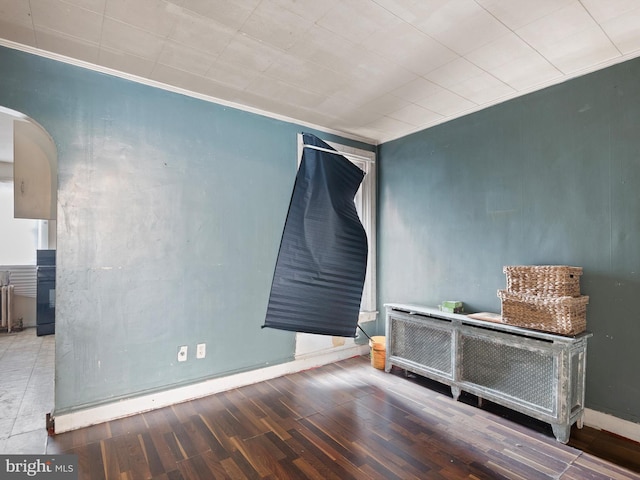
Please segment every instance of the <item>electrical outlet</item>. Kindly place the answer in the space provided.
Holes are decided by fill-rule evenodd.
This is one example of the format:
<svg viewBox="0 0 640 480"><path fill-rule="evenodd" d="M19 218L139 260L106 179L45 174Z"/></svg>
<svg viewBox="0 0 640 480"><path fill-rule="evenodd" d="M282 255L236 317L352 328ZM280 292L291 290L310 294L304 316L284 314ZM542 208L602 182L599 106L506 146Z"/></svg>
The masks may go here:
<svg viewBox="0 0 640 480"><path fill-rule="evenodd" d="M187 360L187 356L188 348L187 346L180 346L178 350L178 353L177 358L178 362L183 362Z"/></svg>
<svg viewBox="0 0 640 480"><path fill-rule="evenodd" d="M201 344L197 344L196 357L197 359L201 359L205 358L206 354L206 343L199 343Z"/></svg>

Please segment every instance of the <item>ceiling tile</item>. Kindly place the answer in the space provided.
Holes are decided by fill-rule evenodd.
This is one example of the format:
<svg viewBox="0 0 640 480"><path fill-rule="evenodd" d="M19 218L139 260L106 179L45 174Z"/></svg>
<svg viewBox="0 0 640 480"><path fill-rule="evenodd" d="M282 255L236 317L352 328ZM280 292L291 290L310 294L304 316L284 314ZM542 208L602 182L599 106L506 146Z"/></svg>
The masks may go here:
<svg viewBox="0 0 640 480"><path fill-rule="evenodd" d="M445 90L438 85L423 78L418 78L407 83L392 91L391 94L395 95L408 101L413 103Z"/></svg>
<svg viewBox="0 0 640 480"><path fill-rule="evenodd" d="M420 75L427 73L449 62L458 57L456 53L409 24L401 22L379 30L367 38L364 44L366 48L380 55L390 58L410 71Z"/></svg>
<svg viewBox="0 0 640 480"><path fill-rule="evenodd" d="M640 8L638 8L606 22L602 25L605 32L623 54L629 54L640 50Z"/></svg>
<svg viewBox="0 0 640 480"><path fill-rule="evenodd" d="M357 43L362 41L369 37L378 30L389 26L400 21L397 17L375 3L367 0L351 0L348 2L338 2L322 17L315 23L331 31L340 36ZM357 21L353 20L357 17Z"/></svg>
<svg viewBox="0 0 640 480"><path fill-rule="evenodd" d="M425 75L427 79L443 87L448 88L452 85L461 83L478 76L482 74L484 71L464 58L460 57L455 60Z"/></svg>
<svg viewBox="0 0 640 480"><path fill-rule="evenodd" d="M146 31L110 18L104 18L103 31L101 45L112 50L120 50L134 55L153 60L156 60L162 49L163 41L160 37L157 37Z"/></svg>
<svg viewBox="0 0 640 480"><path fill-rule="evenodd" d="M197 92L202 91L211 81L210 79L168 66L160 64L156 64L153 69L150 78L159 82L178 87L187 90Z"/></svg>
<svg viewBox="0 0 640 480"><path fill-rule="evenodd" d="M384 132L363 126L349 125L349 129L347 130L351 135L355 135L367 142L366 138L367 139L372 139L371 142L378 143L380 139L387 138L389 139L397 137L402 135L395 135L390 137L386 136ZM340 127L342 126L338 122L334 128L339 131L344 131L345 129Z"/></svg>
<svg viewBox="0 0 640 480"><path fill-rule="evenodd" d="M63 0L67 3L98 13L103 14L105 9L105 7L107 0Z"/></svg>
<svg viewBox="0 0 640 480"><path fill-rule="evenodd" d="M233 87L239 90L244 90L258 75L256 72L250 69L227 63L217 58L207 73L206 76L219 83Z"/></svg>
<svg viewBox="0 0 640 480"><path fill-rule="evenodd" d="M309 123L317 125L326 125L328 129L333 127L336 123L336 117L328 116L319 111L316 107L312 109L301 109L302 113L294 112L292 109L292 113L296 113L296 116L288 115L294 118L304 117L309 118Z"/></svg>
<svg viewBox="0 0 640 480"><path fill-rule="evenodd" d="M219 57L223 61L230 64L251 69L260 72L264 72L270 65L285 53L280 50L276 49L259 41L242 34L236 34L222 52Z"/></svg>
<svg viewBox="0 0 640 480"><path fill-rule="evenodd" d="M401 134L411 129L413 125L407 123L387 116L382 116L375 119L371 122L365 125L365 127L382 132L393 135L397 134Z"/></svg>
<svg viewBox="0 0 640 480"><path fill-rule="evenodd" d="M536 51L513 32L509 33L485 45L466 54L465 58L477 66L485 70L490 70L512 61L518 58L529 54Z"/></svg>
<svg viewBox="0 0 640 480"><path fill-rule="evenodd" d="M417 102L416 103L431 111L438 113L445 116L458 114L476 107L476 104L450 91L444 89L439 92L433 94Z"/></svg>
<svg viewBox="0 0 640 480"><path fill-rule="evenodd" d="M138 28L152 32L156 35L163 37L168 35L176 22L178 14L180 13L180 7L168 3L163 0L108 0L106 3L105 14L106 16L134 26Z"/></svg>
<svg viewBox="0 0 640 480"><path fill-rule="evenodd" d="M293 89L288 85L285 95L280 99L285 103L297 107L299 106L303 108L314 109L324 101L326 97L312 92L300 89ZM290 115L295 119L297 115Z"/></svg>
<svg viewBox="0 0 640 480"><path fill-rule="evenodd" d="M517 33L551 63L565 73L573 72L611 59L621 55L604 33L601 28L579 2L575 2L546 16L518 30Z"/></svg>
<svg viewBox="0 0 640 480"><path fill-rule="evenodd" d="M328 125L333 123L335 119L322 114L314 107L311 108L293 104L285 104L280 100L262 96L253 95L249 92L243 92L240 103L245 104L249 104L254 107L262 110L291 118L308 118L309 123Z"/></svg>
<svg viewBox="0 0 640 480"><path fill-rule="evenodd" d="M12 0L0 0L0 19L7 24L18 24L32 27L33 23L31 15L31 11L29 2ZM3 35L4 37L4 30L2 30Z"/></svg>
<svg viewBox="0 0 640 480"><path fill-rule="evenodd" d="M392 118L417 127L435 122L443 118L443 116L415 104L410 104L396 111L389 113L388 116Z"/></svg>
<svg viewBox="0 0 640 480"><path fill-rule="evenodd" d="M34 47L36 46L36 39L33 27L24 24L14 23L10 23L6 21L0 16L0 30L2 38L18 43Z"/></svg>
<svg viewBox="0 0 640 480"><path fill-rule="evenodd" d="M317 64L288 55L283 55L270 66L264 73L272 78L276 78L316 93L328 96L347 86L349 79L335 72Z"/></svg>
<svg viewBox="0 0 640 480"><path fill-rule="evenodd" d="M346 112L342 115L341 120L345 126L349 126L352 127L357 126L361 126L365 125L369 123L375 118L382 116L383 115L370 109L364 109L362 105L358 105L357 109L351 109Z"/></svg>
<svg viewBox="0 0 640 480"><path fill-rule="evenodd" d="M235 0L231 1L225 0L183 0L182 7L207 18L212 19L233 29L239 29L260 2L260 0Z"/></svg>
<svg viewBox="0 0 640 480"><path fill-rule="evenodd" d="M415 78L417 75L381 55L367 50L364 46L356 44L338 36L322 27L314 26L301 41L288 50L287 54L308 60L315 64L322 65L333 72L341 78L350 78L354 81L340 93L356 98L385 93Z"/></svg>
<svg viewBox="0 0 640 480"><path fill-rule="evenodd" d="M262 0L259 7L264 7L270 9L285 9L311 22L315 22L321 18L338 3L340 3L340 0L327 0L307 2L296 0Z"/></svg>
<svg viewBox="0 0 640 480"><path fill-rule="evenodd" d="M362 111L369 112L378 116L386 115L405 107L411 103L391 94L384 94L364 104L358 105Z"/></svg>
<svg viewBox="0 0 640 480"><path fill-rule="evenodd" d="M538 49L547 45L551 45L556 44L562 40L597 25L593 19L580 3L576 1L568 5L529 24L522 28L518 29L516 33L525 41L534 48Z"/></svg>
<svg viewBox="0 0 640 480"><path fill-rule="evenodd" d="M217 55L221 53L236 33L236 31L212 20L190 12L186 11L178 18L170 37L168 38L189 47L213 55Z"/></svg>
<svg viewBox="0 0 640 480"><path fill-rule="evenodd" d="M346 99L339 95L335 95L324 98L322 102L316 107L327 116L332 116L338 118L345 118L343 117L349 115L358 110L358 106L354 103Z"/></svg>
<svg viewBox="0 0 640 480"><path fill-rule="evenodd" d="M320 26L314 25L304 36L299 38L297 43L287 50L287 53L322 65L337 72L348 73L362 66L386 61L383 57L368 50L363 46L347 40Z"/></svg>
<svg viewBox="0 0 640 480"><path fill-rule="evenodd" d="M492 0L475 0L485 9L509 28L513 30L518 29L552 13L570 4L575 2L575 0Z"/></svg>
<svg viewBox="0 0 640 480"><path fill-rule="evenodd" d="M220 98L225 102L231 102L251 108L261 108L252 101L255 98L262 98L260 97L249 95L249 92L236 90L231 86L219 83L214 80L210 80L211 87L217 91L218 93L210 95ZM222 91L226 91L228 94L221 94Z"/></svg>
<svg viewBox="0 0 640 480"><path fill-rule="evenodd" d="M290 111L282 103L279 99L274 99L258 95L255 95L247 91L238 93L240 94L232 100L240 104L249 106L253 108L280 115L287 115L286 111ZM304 111L301 109L297 109L297 112ZM301 117L305 115L297 115Z"/></svg>
<svg viewBox="0 0 640 480"><path fill-rule="evenodd" d="M215 60L215 57L170 41L165 41L162 51L158 57L157 62L178 69L190 72L199 75L205 75Z"/></svg>
<svg viewBox="0 0 640 480"><path fill-rule="evenodd" d="M76 59L91 63L96 64L98 60L99 48L98 44L83 41L77 38L65 35L62 33L46 29L40 28L36 30L36 40L38 48Z"/></svg>
<svg viewBox="0 0 640 480"><path fill-rule="evenodd" d="M135 56L125 52L110 49L103 46L100 49L98 61L99 65L116 70L138 76L143 77L149 76L153 69L155 61L140 57Z"/></svg>
<svg viewBox="0 0 640 480"><path fill-rule="evenodd" d="M636 9L640 8L640 2L637 0L581 0L584 6L598 23L603 23L614 19L624 15Z"/></svg>
<svg viewBox="0 0 640 480"><path fill-rule="evenodd" d="M387 60L386 64L381 61L374 63L360 65L350 73L355 80L353 87L356 89L363 85L368 83L376 93L387 93L419 77L416 74L407 70L391 61Z"/></svg>
<svg viewBox="0 0 640 480"><path fill-rule="evenodd" d="M579 32L556 43L539 46L540 53L561 71L565 73L574 72L612 59L620 56L620 53L607 36L598 25Z"/></svg>
<svg viewBox="0 0 640 480"><path fill-rule="evenodd" d="M374 74L367 74L366 71L360 71L353 75L353 80L338 92L349 98L355 103L363 104L385 96L399 87L417 78L416 75L406 71L398 66L392 66L386 73Z"/></svg>
<svg viewBox="0 0 640 480"><path fill-rule="evenodd" d="M517 90L524 90L539 85L545 84L562 76L562 72L555 67L547 60L535 51L533 51L525 55L513 59L506 63L491 69L490 73L505 83Z"/></svg>
<svg viewBox="0 0 640 480"><path fill-rule="evenodd" d="M390 12L409 23L415 24L426 19L435 13L439 9L445 6L451 0L376 0L376 3Z"/></svg>
<svg viewBox="0 0 640 480"><path fill-rule="evenodd" d="M30 0L31 9L33 17L33 23L36 28L41 27L55 31L93 43L99 43L102 25L102 16L96 13L58 0Z"/></svg>
<svg viewBox="0 0 640 480"><path fill-rule="evenodd" d="M514 93L514 89L486 72L482 72L481 74L460 83L450 86L450 90L464 98L480 105L497 100L510 94Z"/></svg>
<svg viewBox="0 0 640 480"><path fill-rule="evenodd" d="M463 55L506 34L508 30L503 24L481 7L473 0L451 0L425 19L414 23L418 28L457 53Z"/></svg>
<svg viewBox="0 0 640 480"><path fill-rule="evenodd" d="M256 78L246 89L253 94L279 101L281 103L296 105L305 108L312 108L322 102L324 98L320 95L300 89L293 88L291 85L279 80L264 76Z"/></svg>
<svg viewBox="0 0 640 480"><path fill-rule="evenodd" d="M515 89L522 89L546 82L561 75L560 71L552 65L536 51L514 33L510 33L466 55L465 58Z"/></svg>
<svg viewBox="0 0 640 480"><path fill-rule="evenodd" d="M240 31L247 34L253 38L280 49L286 50L295 44L299 37L303 36L307 30L311 27L312 22L301 17L296 14L284 9L278 7L270 9L262 8L259 6L249 17L243 25Z"/></svg>
<svg viewBox="0 0 640 480"><path fill-rule="evenodd" d="M201 93L224 101L237 103L243 105L252 106L246 99L246 92L243 92L227 84L223 84L211 79L208 79L207 83L201 84L199 93Z"/></svg>

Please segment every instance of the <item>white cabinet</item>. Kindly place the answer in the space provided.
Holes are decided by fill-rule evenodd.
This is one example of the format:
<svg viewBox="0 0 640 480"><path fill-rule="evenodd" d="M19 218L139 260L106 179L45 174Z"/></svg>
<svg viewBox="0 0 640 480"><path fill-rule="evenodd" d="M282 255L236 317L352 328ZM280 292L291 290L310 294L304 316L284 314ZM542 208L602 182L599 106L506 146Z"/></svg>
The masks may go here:
<svg viewBox="0 0 640 480"><path fill-rule="evenodd" d="M445 313L432 308L410 305L386 304L386 360L385 369L388 373L393 365L451 386L452 394L455 400L463 390L551 424L555 437L562 443L568 443L571 425L577 422L581 429L584 414L585 376L587 340L592 334L586 332L574 337L569 337L515 327L503 324L471 319L464 315Z"/></svg>

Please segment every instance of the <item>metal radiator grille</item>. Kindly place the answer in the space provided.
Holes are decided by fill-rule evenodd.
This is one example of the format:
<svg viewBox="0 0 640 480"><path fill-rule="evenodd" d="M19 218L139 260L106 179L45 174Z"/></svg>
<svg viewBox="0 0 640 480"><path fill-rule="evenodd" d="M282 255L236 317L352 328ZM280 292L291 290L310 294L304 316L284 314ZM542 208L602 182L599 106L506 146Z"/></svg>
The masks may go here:
<svg viewBox="0 0 640 480"><path fill-rule="evenodd" d="M470 337L462 337L462 366L461 379L514 397L551 411L553 407L554 390L553 386L554 370L554 362L553 357L543 353L501 344L497 347L497 343L486 339Z"/></svg>
<svg viewBox="0 0 640 480"><path fill-rule="evenodd" d="M452 371L451 351L452 347L451 332L432 328L426 325L417 325L404 321L392 319L391 332L391 354L418 363L427 367L450 375Z"/></svg>

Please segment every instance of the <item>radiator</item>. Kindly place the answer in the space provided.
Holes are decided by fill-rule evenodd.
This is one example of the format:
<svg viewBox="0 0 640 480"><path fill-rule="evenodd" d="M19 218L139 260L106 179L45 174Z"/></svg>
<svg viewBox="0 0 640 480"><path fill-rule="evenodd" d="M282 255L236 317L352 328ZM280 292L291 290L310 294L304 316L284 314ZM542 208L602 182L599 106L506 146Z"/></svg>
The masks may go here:
<svg viewBox="0 0 640 480"><path fill-rule="evenodd" d="M11 332L13 323L13 305L14 285L8 285L0 287L0 325L3 330L6 328L9 334Z"/></svg>

